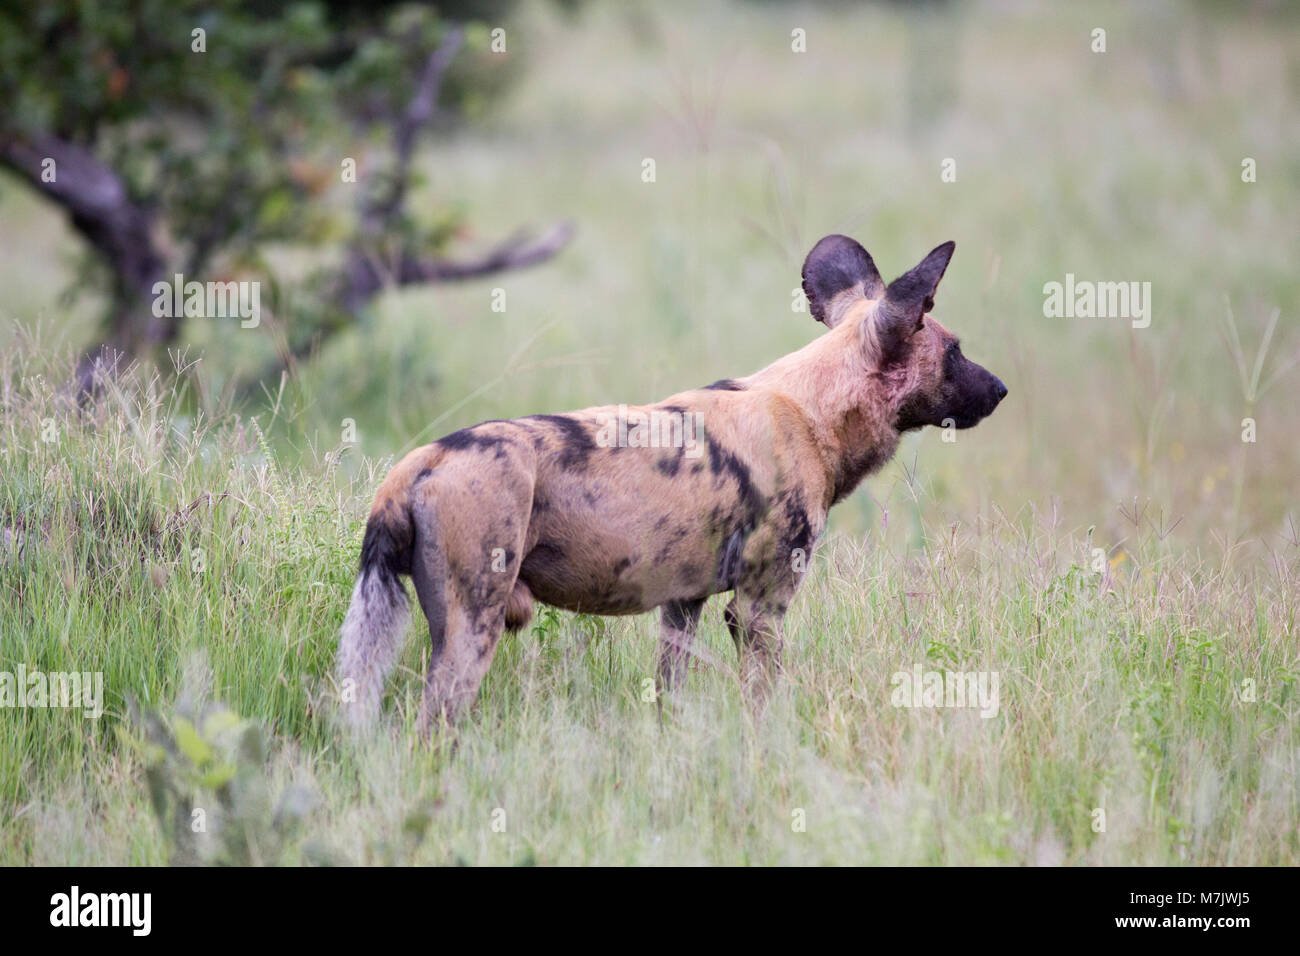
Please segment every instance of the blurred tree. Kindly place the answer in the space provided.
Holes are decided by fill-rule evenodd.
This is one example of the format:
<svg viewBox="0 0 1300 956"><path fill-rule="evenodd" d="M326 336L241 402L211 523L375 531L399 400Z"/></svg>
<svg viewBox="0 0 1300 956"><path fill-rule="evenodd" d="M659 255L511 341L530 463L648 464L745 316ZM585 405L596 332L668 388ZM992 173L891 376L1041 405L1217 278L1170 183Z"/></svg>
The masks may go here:
<svg viewBox="0 0 1300 956"><path fill-rule="evenodd" d="M335 244L347 249L341 263L302 282L289 322L280 317L279 357L286 365L347 324L383 286L464 278L544 261L565 245L571 230L563 223L534 241L519 235L475 261L451 261L441 255L459 223L452 213L418 218L407 210L413 150L421 133L476 111L508 81L510 54L493 35L512 2L473 3L474 21L458 1L438 5L342 0L285 3L268 0L138 0L110 5L64 0L0 0L0 163L66 211L91 251L91 286L107 293L104 341L88 352L77 375L81 388L89 388L96 370L122 353L141 356L178 338L183 316L155 316L153 286L179 273L188 281L254 273L280 287L262 254L267 243ZM323 198L328 186L349 181L348 161L353 160L359 199L344 213ZM385 160L369 158L376 146Z"/></svg>

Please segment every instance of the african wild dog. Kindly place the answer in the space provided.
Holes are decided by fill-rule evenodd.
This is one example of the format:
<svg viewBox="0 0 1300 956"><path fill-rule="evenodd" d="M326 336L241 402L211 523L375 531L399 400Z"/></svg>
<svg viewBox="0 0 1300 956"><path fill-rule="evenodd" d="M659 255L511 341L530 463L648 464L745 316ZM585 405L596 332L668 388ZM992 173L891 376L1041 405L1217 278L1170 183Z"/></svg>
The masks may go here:
<svg viewBox="0 0 1300 956"><path fill-rule="evenodd" d="M610 407L484 423L459 431L406 455L381 484L367 524L358 575L338 650L338 677L355 683L348 717L362 725L376 716L385 679L399 655L408 599L399 575L411 575L433 643L420 719L455 719L472 703L503 630L524 627L535 599L560 608L596 614L635 614L662 607L659 678L665 690L682 677L703 604L713 593L735 591L723 616L741 655L743 683L759 697L780 662L783 616L802 576L795 554L810 555L831 507L894 454L902 432L928 425L972 426L991 413L1008 391L996 376L963 356L956 338L926 313L955 247L952 241L938 247L913 269L886 287L867 251L846 236L830 235L818 242L804 262L803 284L812 312L830 331L753 375L681 393L639 412L700 413L704 449L630 447L598 441L598 423L613 413Z"/></svg>

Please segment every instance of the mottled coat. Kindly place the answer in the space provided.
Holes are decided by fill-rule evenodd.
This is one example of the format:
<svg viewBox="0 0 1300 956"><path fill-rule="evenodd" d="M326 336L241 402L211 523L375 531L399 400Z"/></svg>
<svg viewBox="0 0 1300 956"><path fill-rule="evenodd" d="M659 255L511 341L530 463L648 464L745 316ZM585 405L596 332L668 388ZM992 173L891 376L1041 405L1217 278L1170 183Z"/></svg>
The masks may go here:
<svg viewBox="0 0 1300 956"><path fill-rule="evenodd" d="M893 455L902 432L925 425L969 427L988 415L1007 392L998 378L962 356L956 339L927 314L954 247L948 242L886 288L866 250L846 236L828 236L813 247L802 275L812 313L830 331L755 374L687 391L650 406L607 406L468 427L410 453L390 472L377 493L364 538L360 571L339 648L338 673L352 721L365 724L378 712L383 683L400 650L407 598L399 577L411 575L433 642L423 709L424 721L456 718L472 702L504 629L524 626L536 601L591 614L635 614L662 607L660 682L666 689L681 677L703 604L714 593L735 592L723 615L741 653L745 684L760 693L780 663L781 622L832 507ZM647 447L610 429L610 422L629 419L698 423L673 434L675 445Z"/></svg>

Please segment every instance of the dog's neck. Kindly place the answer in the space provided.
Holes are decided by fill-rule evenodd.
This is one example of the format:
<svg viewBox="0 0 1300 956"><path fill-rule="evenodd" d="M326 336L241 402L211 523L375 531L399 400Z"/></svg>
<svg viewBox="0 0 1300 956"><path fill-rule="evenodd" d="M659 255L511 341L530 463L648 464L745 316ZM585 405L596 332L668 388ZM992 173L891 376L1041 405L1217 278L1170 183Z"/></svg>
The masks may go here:
<svg viewBox="0 0 1300 956"><path fill-rule="evenodd" d="M893 455L900 437L894 425L894 398L883 379L869 368L861 337L860 322L868 320L875 303L864 299L836 327L801 349L782 358L742 381L746 388L780 393L801 409L807 419L826 469L829 505L849 494L863 478L883 465Z"/></svg>

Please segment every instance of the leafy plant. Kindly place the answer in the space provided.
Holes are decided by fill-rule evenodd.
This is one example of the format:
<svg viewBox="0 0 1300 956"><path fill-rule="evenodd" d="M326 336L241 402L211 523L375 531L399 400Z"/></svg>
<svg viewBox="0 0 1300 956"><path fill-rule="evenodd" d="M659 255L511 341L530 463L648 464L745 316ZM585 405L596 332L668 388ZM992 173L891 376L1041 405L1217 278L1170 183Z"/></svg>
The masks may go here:
<svg viewBox="0 0 1300 956"><path fill-rule="evenodd" d="M303 819L317 803L314 793L306 787L291 784L275 795L267 778L268 751L264 729L256 722L244 719L218 703L197 707L183 699L168 717L131 705L133 721L142 736L136 738L123 729L123 737L142 756L152 806L169 843L168 861L174 865L218 864L235 866L276 865L285 861L298 837Z"/></svg>

